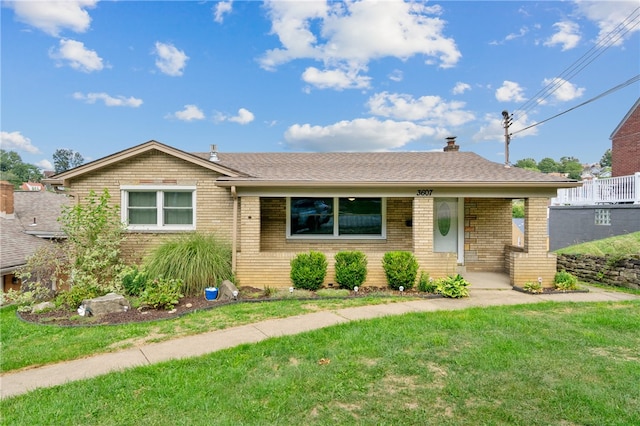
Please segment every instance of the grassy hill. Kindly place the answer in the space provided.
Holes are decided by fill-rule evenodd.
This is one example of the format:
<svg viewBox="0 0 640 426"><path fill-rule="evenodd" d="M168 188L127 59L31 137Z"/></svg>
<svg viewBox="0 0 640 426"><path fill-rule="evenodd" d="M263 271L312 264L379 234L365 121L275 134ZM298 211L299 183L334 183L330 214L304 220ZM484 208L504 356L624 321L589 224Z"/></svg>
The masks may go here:
<svg viewBox="0 0 640 426"><path fill-rule="evenodd" d="M636 254L640 254L640 232L637 232L584 243L570 246L555 251L555 253L562 254L581 254L597 256L613 255L616 256L624 256Z"/></svg>

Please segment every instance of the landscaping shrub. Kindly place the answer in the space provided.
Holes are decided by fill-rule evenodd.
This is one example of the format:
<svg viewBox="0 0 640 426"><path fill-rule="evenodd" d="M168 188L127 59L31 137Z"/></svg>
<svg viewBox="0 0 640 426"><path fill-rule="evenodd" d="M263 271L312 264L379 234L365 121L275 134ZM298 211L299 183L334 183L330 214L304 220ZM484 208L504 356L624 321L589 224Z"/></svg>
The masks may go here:
<svg viewBox="0 0 640 426"><path fill-rule="evenodd" d="M116 290L115 283L117 276L124 266L121 259L120 245L123 239L124 226L121 220L119 206L109 204L110 194L106 188L98 198L94 190L90 192L85 202L71 206L64 206L60 219L62 229L68 238L65 245L70 263L70 287L77 285L98 288L100 293L105 293Z"/></svg>
<svg viewBox="0 0 640 426"><path fill-rule="evenodd" d="M57 306L62 306L74 310L80 306L83 300L102 296L108 293L108 291L90 283L81 282L83 283L78 283L72 286L69 290L60 292L54 301Z"/></svg>
<svg viewBox="0 0 640 426"><path fill-rule="evenodd" d="M145 289L141 294L140 299L142 306L147 306L156 309L171 309L179 303L179 299L183 297L181 290L183 283L180 279L166 279L162 277L159 277L148 283Z"/></svg>
<svg viewBox="0 0 640 426"><path fill-rule="evenodd" d="M523 287L523 290L527 292L536 294L544 292L543 291L543 289L542 284L536 281L537 282L526 282Z"/></svg>
<svg viewBox="0 0 640 426"><path fill-rule="evenodd" d="M326 257L323 253L311 251L308 253L301 253L291 260L291 266L290 277L293 283L296 288L304 289L313 291L319 289L323 284L327 271L327 262Z"/></svg>
<svg viewBox="0 0 640 426"><path fill-rule="evenodd" d="M456 276L452 276L441 278L437 280L437 292L443 296L449 298L457 298L468 297L469 293L468 286L470 285L461 275L457 274Z"/></svg>
<svg viewBox="0 0 640 426"><path fill-rule="evenodd" d="M126 295L133 296L140 296L146 287L147 283L149 280L149 275L147 271L143 269L139 269L137 265L125 267L119 277L123 289Z"/></svg>
<svg viewBox="0 0 640 426"><path fill-rule="evenodd" d="M419 278L418 283L418 290L422 292L431 293L435 293L437 289L437 284L433 279L429 277L429 274L422 271Z"/></svg>
<svg viewBox="0 0 640 426"><path fill-rule="evenodd" d="M554 283L556 288L562 290L573 290L577 289L577 278L570 273L565 271L558 271L554 277Z"/></svg>
<svg viewBox="0 0 640 426"><path fill-rule="evenodd" d="M405 290L411 289L415 284L418 268L418 264L413 253L406 251L392 251L384 254L382 261L383 267L389 287L398 290L400 286L403 286Z"/></svg>
<svg viewBox="0 0 640 426"><path fill-rule="evenodd" d="M168 277L181 280L182 284L181 293L190 296L203 294L205 287L218 286L222 281L227 280L233 281L233 275L231 261L232 255L230 245L212 234L190 233L165 242L152 252L145 260L144 265L149 277Z"/></svg>
<svg viewBox="0 0 640 426"><path fill-rule="evenodd" d="M355 286L360 286L365 281L367 274L367 259L365 254L359 251L342 251L335 254L335 278L340 287L353 290Z"/></svg>

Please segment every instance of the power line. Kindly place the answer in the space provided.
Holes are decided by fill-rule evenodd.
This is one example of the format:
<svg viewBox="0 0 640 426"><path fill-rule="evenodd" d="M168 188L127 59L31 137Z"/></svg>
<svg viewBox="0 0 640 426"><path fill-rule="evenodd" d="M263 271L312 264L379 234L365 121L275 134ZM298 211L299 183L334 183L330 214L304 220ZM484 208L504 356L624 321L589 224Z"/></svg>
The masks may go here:
<svg viewBox="0 0 640 426"><path fill-rule="evenodd" d="M516 110L514 121L517 121L533 108L560 88L564 84L580 72L601 55L610 47L616 43L628 33L640 24L640 6L633 11L619 24L579 59L566 69L557 77L553 79L550 83L538 92L529 100Z"/></svg>
<svg viewBox="0 0 640 426"><path fill-rule="evenodd" d="M623 88L636 82L640 80L640 73L630 79L590 99L582 103L571 108L546 119L523 128L511 133L510 132L510 137L514 135L544 123L567 113L601 98Z"/></svg>

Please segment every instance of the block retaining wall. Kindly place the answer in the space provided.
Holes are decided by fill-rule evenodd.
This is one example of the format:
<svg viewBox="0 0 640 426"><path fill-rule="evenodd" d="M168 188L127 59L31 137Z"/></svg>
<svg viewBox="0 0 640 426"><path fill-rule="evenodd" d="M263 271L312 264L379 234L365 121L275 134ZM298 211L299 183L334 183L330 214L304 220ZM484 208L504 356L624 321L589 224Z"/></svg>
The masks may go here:
<svg viewBox="0 0 640 426"><path fill-rule="evenodd" d="M629 256L621 259L616 258L584 255L558 254L557 265L558 270L564 270L574 275L583 281L596 283L633 289L640 289L640 255Z"/></svg>

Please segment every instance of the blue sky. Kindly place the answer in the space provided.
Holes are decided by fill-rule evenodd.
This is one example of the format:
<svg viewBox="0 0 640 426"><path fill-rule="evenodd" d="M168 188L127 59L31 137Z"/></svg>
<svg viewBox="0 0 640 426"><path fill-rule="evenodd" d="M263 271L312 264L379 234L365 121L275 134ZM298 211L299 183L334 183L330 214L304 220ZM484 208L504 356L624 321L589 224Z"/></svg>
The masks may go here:
<svg viewBox="0 0 640 426"><path fill-rule="evenodd" d="M72 0L44 1L2 1L1 148L18 152L24 161L51 170L53 152L60 147L80 152L88 162L153 139L189 152L206 152L213 143L223 152L330 151L425 151L442 149L447 136L456 136L461 150L475 152L492 161L505 162L502 110L513 114L510 160L575 157L586 163L597 162L611 145L609 137L640 95L638 80L560 116L521 132L517 130L553 117L637 77L640 72L640 4L636 2L594 1L432 1L428 2L370 1L327 2L319 1L116 1Z"/></svg>

